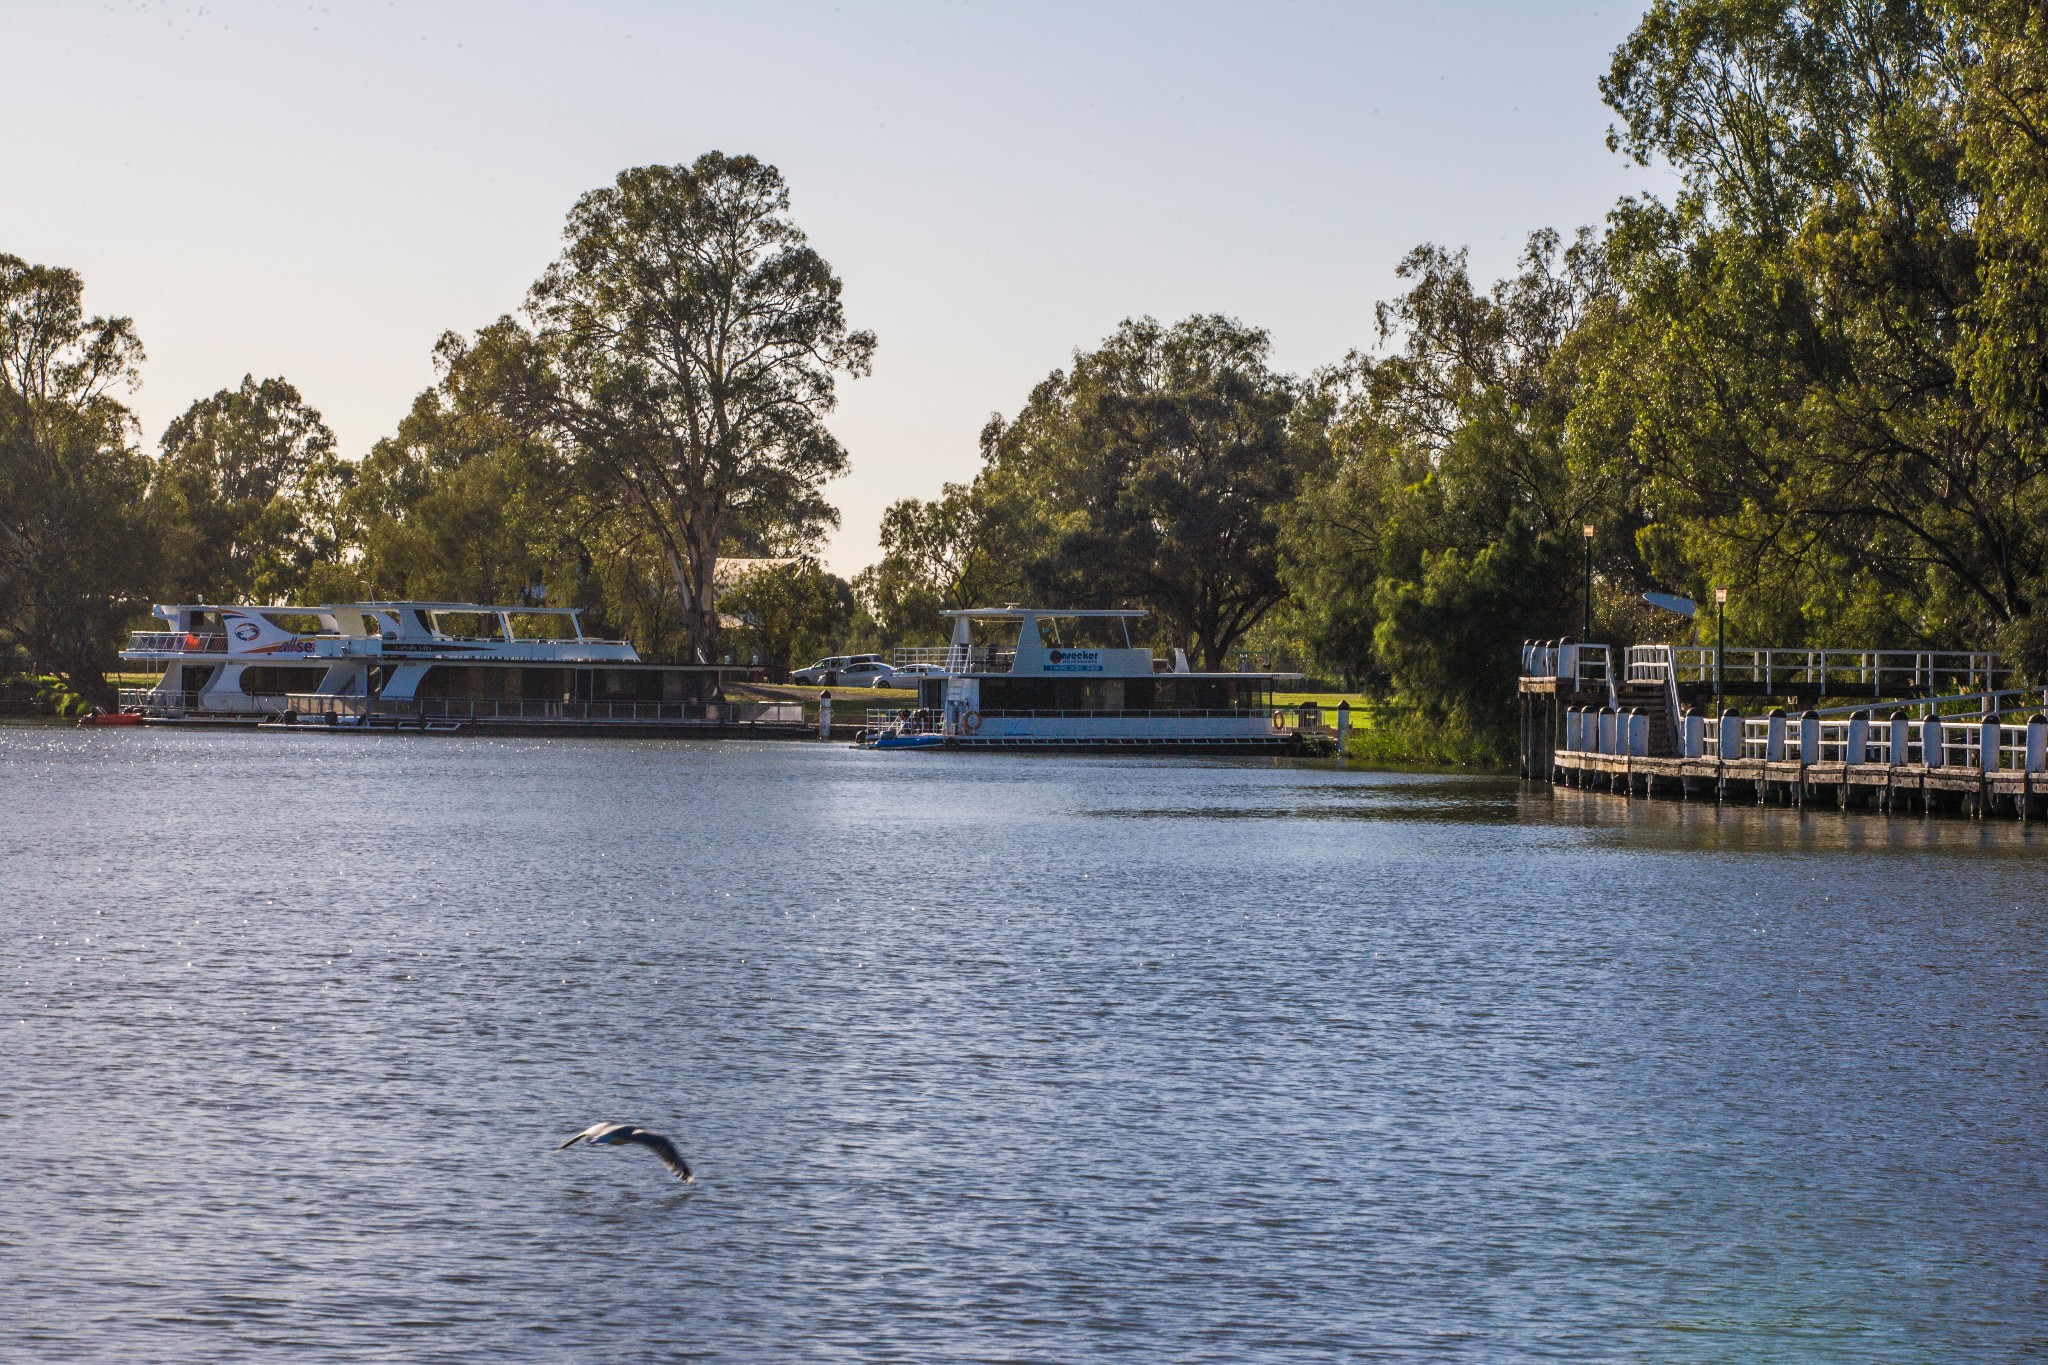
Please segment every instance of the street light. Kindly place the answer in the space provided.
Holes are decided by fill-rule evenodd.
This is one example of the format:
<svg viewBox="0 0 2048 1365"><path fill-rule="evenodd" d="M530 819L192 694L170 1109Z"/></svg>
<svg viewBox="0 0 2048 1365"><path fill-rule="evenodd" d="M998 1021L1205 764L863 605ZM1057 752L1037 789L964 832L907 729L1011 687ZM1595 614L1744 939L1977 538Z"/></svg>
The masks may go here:
<svg viewBox="0 0 2048 1365"><path fill-rule="evenodd" d="M1716 614L1715 694L1715 712L1718 717L1722 712L1723 675L1722 666L1725 634L1724 623L1724 610L1728 595L1727 588L1717 588L1715 592Z"/></svg>
<svg viewBox="0 0 2048 1365"><path fill-rule="evenodd" d="M1582 526L1584 546L1584 608L1582 642L1590 641L1592 616L1592 564L1591 553L1595 529L1594 525L1587 523Z"/></svg>

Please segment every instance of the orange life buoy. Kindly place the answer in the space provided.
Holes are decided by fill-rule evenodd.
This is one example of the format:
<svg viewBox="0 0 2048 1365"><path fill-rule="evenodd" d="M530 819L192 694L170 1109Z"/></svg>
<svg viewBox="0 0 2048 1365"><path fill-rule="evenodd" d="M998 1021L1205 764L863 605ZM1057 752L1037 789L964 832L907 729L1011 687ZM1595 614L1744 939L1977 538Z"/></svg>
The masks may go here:
<svg viewBox="0 0 2048 1365"><path fill-rule="evenodd" d="M968 734L978 733L981 723L981 718L979 712L974 710L969 710L962 715L961 722L962 730Z"/></svg>
<svg viewBox="0 0 2048 1365"><path fill-rule="evenodd" d="M1283 710L1276 707L1271 714L1271 726L1274 731L1284 731L1286 718Z"/></svg>

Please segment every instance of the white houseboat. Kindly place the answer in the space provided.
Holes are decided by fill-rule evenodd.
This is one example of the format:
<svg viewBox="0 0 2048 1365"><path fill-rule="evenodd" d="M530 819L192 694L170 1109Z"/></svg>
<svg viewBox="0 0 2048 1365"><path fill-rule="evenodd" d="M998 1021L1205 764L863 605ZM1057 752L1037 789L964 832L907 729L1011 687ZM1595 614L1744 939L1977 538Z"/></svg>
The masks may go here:
<svg viewBox="0 0 2048 1365"><path fill-rule="evenodd" d="M1286 753L1314 747L1316 741L1293 724L1298 714L1273 704L1274 682L1299 675L1264 672L1194 672L1181 651L1157 660L1150 649L1132 645L1129 625L1148 614L1141 609L1063 610L1008 606L943 613L953 621L952 642L944 647L898 651L898 663L938 665L946 674L921 679L916 710L871 710L862 742L877 747L1140 749Z"/></svg>
<svg viewBox="0 0 2048 1365"><path fill-rule="evenodd" d="M801 707L730 701L723 696L723 679L750 670L644 663L629 642L589 637L574 608L508 607L452 602L382 601L306 606L165 605L154 609L164 628L135 633L120 656L134 668L162 673L153 687L122 692L123 707L148 719L175 722L320 724L351 727L516 730L550 729L801 726Z"/></svg>

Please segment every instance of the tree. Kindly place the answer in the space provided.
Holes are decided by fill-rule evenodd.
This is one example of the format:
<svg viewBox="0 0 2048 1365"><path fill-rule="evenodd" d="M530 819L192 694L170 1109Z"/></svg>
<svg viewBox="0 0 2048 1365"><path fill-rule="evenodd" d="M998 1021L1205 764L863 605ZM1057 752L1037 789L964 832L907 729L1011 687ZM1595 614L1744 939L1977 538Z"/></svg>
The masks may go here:
<svg viewBox="0 0 2048 1365"><path fill-rule="evenodd" d="M1455 603L1495 600L1457 587L1477 571L1499 582L1505 557L1570 534L1593 512L1609 532L1605 574L1634 577L1626 504L1572 470L1562 428L1576 398L1582 337L1597 333L1613 299L1600 242L1584 232L1569 246L1547 229L1529 237L1517 274L1482 292L1471 282L1465 253L1427 244L1410 252L1398 269L1409 290L1376 310L1379 353L1353 355L1317 375L1303 412L1324 424L1334 463L1330 478L1311 484L1286 511L1287 578L1323 664L1356 677L1389 681L1405 696L1483 736L1498 737L1489 717L1503 710L1514 683L1492 668L1463 673L1434 666L1449 641L1416 638L1412 631L1440 632ZM1533 611L1518 627L1527 636L1560 633L1578 578L1549 557L1515 571L1556 574L1555 581L1520 583L1518 599ZM1383 615L1390 604L1404 605L1400 616Z"/></svg>
<svg viewBox="0 0 2048 1365"><path fill-rule="evenodd" d="M947 636L942 611L986 605L1018 597L1024 590L1020 571L1030 552L1037 524L1023 498L1015 496L1009 482L984 477L971 485L948 482L937 500L902 499L885 510L880 533L882 559L856 579L855 589L889 642L916 639L929 643Z"/></svg>
<svg viewBox="0 0 2048 1365"><path fill-rule="evenodd" d="M1066 604L1135 599L1150 608L1169 632L1192 647L1206 667L1219 667L1233 645L1287 594L1279 574L1278 508L1291 499L1320 456L1313 434L1295 428L1296 385L1267 368L1267 334L1220 316L1194 316L1169 328L1149 318L1126 322L1094 352L1076 355L1071 374L1056 372L1037 387L1015 419L992 421L982 438L989 493L1010 486L1036 501L1049 535L1024 572L1037 591Z"/></svg>
<svg viewBox="0 0 2048 1365"><path fill-rule="evenodd" d="M782 679L801 656L824 652L845 634L854 614L854 600L849 584L806 559L754 568L738 578L720 600L721 611L744 620L748 640L773 678Z"/></svg>
<svg viewBox="0 0 2048 1365"><path fill-rule="evenodd" d="M154 494L164 504L169 527L168 594L187 600L283 602L300 593L317 565L333 563L341 552L340 502L356 471L336 456L332 431L286 379L245 377L240 386L197 401L165 428Z"/></svg>
<svg viewBox="0 0 2048 1365"><path fill-rule="evenodd" d="M872 333L848 330L838 280L788 216L788 192L778 170L753 158L712 152L688 166L647 166L623 171L612 186L583 195L568 217L566 250L528 295L535 344L510 392L517 412L549 431L652 533L670 570L693 652L702 660L717 657L716 563L721 553L790 551L810 546L837 517L818 489L846 467L846 453L821 420L834 405L836 377L867 374L875 344Z"/></svg>
<svg viewBox="0 0 2048 1365"><path fill-rule="evenodd" d="M1532 623L1556 619L1559 581L1568 578L1575 556L1562 535L1535 536L1516 512L1497 540L1471 556L1453 547L1425 554L1419 581L1382 578L1378 590L1376 646L1385 664L1433 723L1464 728L1487 752L1510 755L1514 738L1510 700L1517 684L1520 642L1530 637Z"/></svg>
<svg viewBox="0 0 2048 1365"><path fill-rule="evenodd" d="M1617 54L1602 90L1624 121L1613 143L1639 160L1665 159L1685 177L1674 204L1627 200L1611 216L1608 252L1624 301L1572 419L1573 442L1587 457L1633 482L1645 520L1638 541L1660 576L1735 587L1747 630L1786 642L1988 645L2036 616L2048 553L2042 426L2029 394L2027 338L2041 335L2024 264L2044 247L2027 209L2026 133L2027 49L2020 7L1658 0ZM1986 87L1987 69L2020 77L2011 89ZM2002 421L1981 399L2015 398Z"/></svg>
<svg viewBox="0 0 2048 1365"><path fill-rule="evenodd" d="M114 700L105 678L124 627L144 604L156 566L156 535L144 509L148 464L133 447L134 418L113 393L136 385L143 350L128 318L87 317L82 306L83 285L77 273L0 254L0 629L100 705Z"/></svg>

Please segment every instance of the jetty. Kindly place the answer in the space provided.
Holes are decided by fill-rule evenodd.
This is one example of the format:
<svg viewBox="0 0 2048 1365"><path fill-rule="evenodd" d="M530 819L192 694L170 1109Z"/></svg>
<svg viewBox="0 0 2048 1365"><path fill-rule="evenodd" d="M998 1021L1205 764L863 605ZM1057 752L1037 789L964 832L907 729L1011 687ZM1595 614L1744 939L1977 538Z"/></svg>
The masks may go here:
<svg viewBox="0 0 2048 1365"><path fill-rule="evenodd" d="M1987 652L1636 645L1617 654L1609 645L1564 639L1524 643L1519 681L1521 774L1530 780L1614 793L1625 798L1668 798L2008 817L2029 821L2048 813L2048 691L2013 687L2013 671Z"/></svg>

